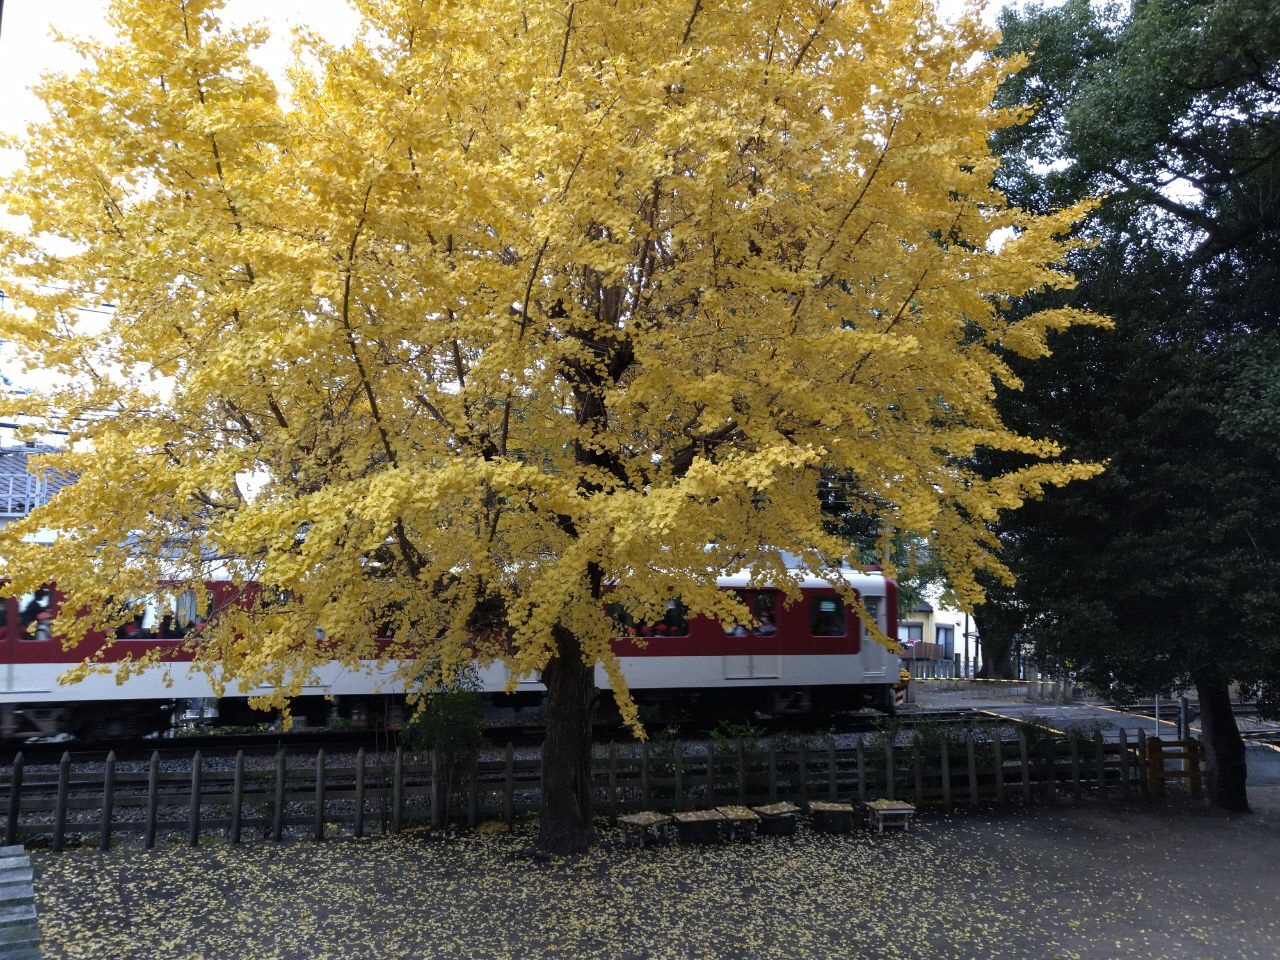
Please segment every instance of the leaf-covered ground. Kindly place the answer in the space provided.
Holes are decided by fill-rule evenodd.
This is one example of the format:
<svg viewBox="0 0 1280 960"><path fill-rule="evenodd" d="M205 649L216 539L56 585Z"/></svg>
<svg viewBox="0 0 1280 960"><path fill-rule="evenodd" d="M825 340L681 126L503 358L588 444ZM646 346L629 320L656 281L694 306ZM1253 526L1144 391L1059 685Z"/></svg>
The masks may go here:
<svg viewBox="0 0 1280 960"><path fill-rule="evenodd" d="M703 848L623 848L607 827L598 850L578 860L543 863L528 856L529 833L437 835L418 833L373 840L162 848L152 853L125 848L103 855L86 850L36 854L38 904L47 958L343 958L744 958L926 957L931 958L1273 958L1280 955L1280 818L1266 813L1236 820L1179 805L1111 804L929 816L911 834L762 838L753 844Z"/></svg>

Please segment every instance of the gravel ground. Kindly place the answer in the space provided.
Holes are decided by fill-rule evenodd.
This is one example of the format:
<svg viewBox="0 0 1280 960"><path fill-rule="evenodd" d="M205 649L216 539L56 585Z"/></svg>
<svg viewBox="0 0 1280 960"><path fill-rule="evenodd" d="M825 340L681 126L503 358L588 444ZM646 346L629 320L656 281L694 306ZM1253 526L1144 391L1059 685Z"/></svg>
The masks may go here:
<svg viewBox="0 0 1280 960"><path fill-rule="evenodd" d="M1280 954L1280 796L1255 816L1231 818L1181 803L1094 803L925 817L912 834L799 835L715 848L622 848L615 831L602 827L600 847L582 858L544 863L529 856L530 829L459 834L416 833L365 841L158 849L33 855L46 958L339 958L704 958L754 960L843 957L1116 960L1120 958L1273 958Z"/></svg>

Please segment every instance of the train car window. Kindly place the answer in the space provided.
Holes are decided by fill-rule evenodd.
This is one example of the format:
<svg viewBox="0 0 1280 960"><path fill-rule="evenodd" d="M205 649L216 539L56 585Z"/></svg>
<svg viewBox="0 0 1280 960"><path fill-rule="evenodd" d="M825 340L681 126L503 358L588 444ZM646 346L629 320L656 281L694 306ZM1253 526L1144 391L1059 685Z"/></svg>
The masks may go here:
<svg viewBox="0 0 1280 960"><path fill-rule="evenodd" d="M42 587L20 598L18 602L21 636L24 641L43 642L52 638L54 615L51 590Z"/></svg>
<svg viewBox="0 0 1280 960"><path fill-rule="evenodd" d="M845 612L843 603L837 597L814 597L810 599L811 617L811 635L816 636L845 636Z"/></svg>
<svg viewBox="0 0 1280 960"><path fill-rule="evenodd" d="M772 591L762 591L755 594L752 605L752 609L756 623L752 631L755 636L769 636L776 635L778 631L776 612L776 593Z"/></svg>
<svg viewBox="0 0 1280 960"><path fill-rule="evenodd" d="M881 624L881 614L882 598L878 597L861 597L862 601L870 620L875 622L877 625ZM864 623L862 629L863 637L868 641L872 639L870 630L867 624Z"/></svg>
<svg viewBox="0 0 1280 960"><path fill-rule="evenodd" d="M620 637L680 637L687 636L689 631L688 614L687 608L678 597L667 602L667 609L662 619L652 623L648 623L636 620L621 604L614 603L608 605L607 610L617 626Z"/></svg>
<svg viewBox="0 0 1280 960"><path fill-rule="evenodd" d="M743 624L736 624L724 630L727 636L772 636L777 634L776 591L738 591L739 598L751 611L754 625L749 627Z"/></svg>

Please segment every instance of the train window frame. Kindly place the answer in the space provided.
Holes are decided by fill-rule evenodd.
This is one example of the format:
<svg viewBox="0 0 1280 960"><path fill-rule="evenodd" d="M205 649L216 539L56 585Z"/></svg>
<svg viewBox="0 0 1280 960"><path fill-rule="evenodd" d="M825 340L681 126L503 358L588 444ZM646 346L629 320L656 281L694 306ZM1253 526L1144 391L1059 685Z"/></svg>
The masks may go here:
<svg viewBox="0 0 1280 960"><path fill-rule="evenodd" d="M747 606L752 616L752 620L757 621L753 626L749 627L745 624L738 623L726 628L721 624L721 628L726 638L739 638L743 637L762 638L777 637L779 633L778 614L780 590L766 588L733 590L737 598ZM762 631L759 619L765 612L769 615L773 629L769 631Z"/></svg>
<svg viewBox="0 0 1280 960"><path fill-rule="evenodd" d="M822 596L810 596L808 621L810 636L817 638L843 638L848 636L848 613L842 600L838 595ZM834 612L839 617L839 633L818 632L818 617L822 615L829 615ZM834 607L832 611L823 610L822 604L830 604Z"/></svg>

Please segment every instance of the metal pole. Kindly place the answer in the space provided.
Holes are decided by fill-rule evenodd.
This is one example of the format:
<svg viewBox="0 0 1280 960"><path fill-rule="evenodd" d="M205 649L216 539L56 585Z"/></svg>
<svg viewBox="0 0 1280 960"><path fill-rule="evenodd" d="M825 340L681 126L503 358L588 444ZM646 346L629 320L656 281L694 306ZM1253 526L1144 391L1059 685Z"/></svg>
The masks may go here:
<svg viewBox="0 0 1280 960"><path fill-rule="evenodd" d="M1187 696L1183 695L1179 697L1179 739L1185 741L1190 739L1190 735L1188 715L1189 702Z"/></svg>
<svg viewBox="0 0 1280 960"><path fill-rule="evenodd" d="M971 675L970 668L970 642L969 619L969 615L966 611L964 615L964 675L966 678Z"/></svg>

